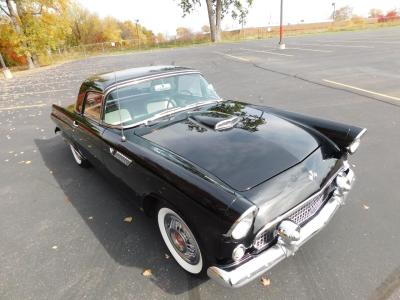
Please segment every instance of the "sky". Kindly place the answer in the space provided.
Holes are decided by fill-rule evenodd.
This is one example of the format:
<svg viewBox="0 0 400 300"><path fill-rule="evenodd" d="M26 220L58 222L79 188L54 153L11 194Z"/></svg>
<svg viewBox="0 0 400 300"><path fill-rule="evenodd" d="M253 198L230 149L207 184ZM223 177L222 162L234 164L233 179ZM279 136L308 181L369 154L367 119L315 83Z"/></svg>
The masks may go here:
<svg viewBox="0 0 400 300"><path fill-rule="evenodd" d="M200 31L202 26L208 24L207 10L205 0L201 0L202 4L194 13L183 18L181 8L178 6L180 0L77 0L86 8L102 17L108 16L112 16L120 20L134 20L138 19L140 24L156 33L160 32L169 36L175 35L177 27L187 27L194 31ZM400 0L284 0L284 23L299 23L302 19L306 23L322 21L327 21L332 13L333 9L332 2L335 2L337 8L348 5L353 8L353 13L359 15L367 17L370 8L377 8L381 9L385 12L395 8L400 9ZM279 20L280 4L280 0L253 0L253 5L250 7L246 27L261 27L278 24ZM237 21L233 20L229 17L223 18L222 29L232 29L241 28Z"/></svg>

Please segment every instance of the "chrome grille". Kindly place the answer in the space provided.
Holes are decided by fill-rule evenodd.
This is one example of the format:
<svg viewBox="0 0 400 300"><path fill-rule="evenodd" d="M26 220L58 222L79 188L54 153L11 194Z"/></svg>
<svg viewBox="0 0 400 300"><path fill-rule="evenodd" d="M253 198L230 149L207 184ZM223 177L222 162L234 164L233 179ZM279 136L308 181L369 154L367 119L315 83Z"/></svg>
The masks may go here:
<svg viewBox="0 0 400 300"><path fill-rule="evenodd" d="M289 216L288 219L299 225L301 225L314 216L324 204L327 197L331 190L330 186L328 186L323 192L316 195L313 199L309 201L303 206Z"/></svg>
<svg viewBox="0 0 400 300"><path fill-rule="evenodd" d="M265 247L268 243L268 232L265 232L258 238L253 242L253 247L258 250L259 250Z"/></svg>

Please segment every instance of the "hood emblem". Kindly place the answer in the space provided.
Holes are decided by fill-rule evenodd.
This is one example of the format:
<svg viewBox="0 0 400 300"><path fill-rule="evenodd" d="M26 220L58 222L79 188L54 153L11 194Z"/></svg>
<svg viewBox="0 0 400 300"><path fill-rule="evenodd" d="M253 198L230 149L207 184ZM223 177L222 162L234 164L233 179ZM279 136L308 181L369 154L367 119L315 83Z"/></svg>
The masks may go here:
<svg viewBox="0 0 400 300"><path fill-rule="evenodd" d="M226 119L222 120L215 124L214 129L220 131L232 128L240 121L240 118L236 116L233 116L233 117Z"/></svg>
<svg viewBox="0 0 400 300"><path fill-rule="evenodd" d="M318 176L316 172L311 170L309 170L308 173L308 177L310 181L314 181L317 177Z"/></svg>

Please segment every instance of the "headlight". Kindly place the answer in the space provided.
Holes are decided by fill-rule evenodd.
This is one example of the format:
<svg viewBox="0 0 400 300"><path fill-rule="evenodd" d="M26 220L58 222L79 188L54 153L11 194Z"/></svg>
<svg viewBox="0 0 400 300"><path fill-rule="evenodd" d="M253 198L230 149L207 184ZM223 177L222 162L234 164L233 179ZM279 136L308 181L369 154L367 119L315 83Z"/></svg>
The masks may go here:
<svg viewBox="0 0 400 300"><path fill-rule="evenodd" d="M253 224L257 209L254 205L252 207L245 211L235 223L234 223L229 232L229 234L232 238L237 240L245 237L249 231Z"/></svg>
<svg viewBox="0 0 400 300"><path fill-rule="evenodd" d="M361 138L365 133L367 130L365 127L357 136L354 140L347 148L348 152L351 154L355 153L359 146L360 146Z"/></svg>

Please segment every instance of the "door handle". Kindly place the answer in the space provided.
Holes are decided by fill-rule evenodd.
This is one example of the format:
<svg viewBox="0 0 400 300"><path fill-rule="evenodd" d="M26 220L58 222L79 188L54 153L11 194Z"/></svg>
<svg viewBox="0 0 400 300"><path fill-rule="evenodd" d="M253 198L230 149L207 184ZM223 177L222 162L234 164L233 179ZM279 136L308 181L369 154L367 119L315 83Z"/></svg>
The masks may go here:
<svg viewBox="0 0 400 300"><path fill-rule="evenodd" d="M79 126L77 122L75 121L73 121L73 125L74 127L78 127Z"/></svg>

